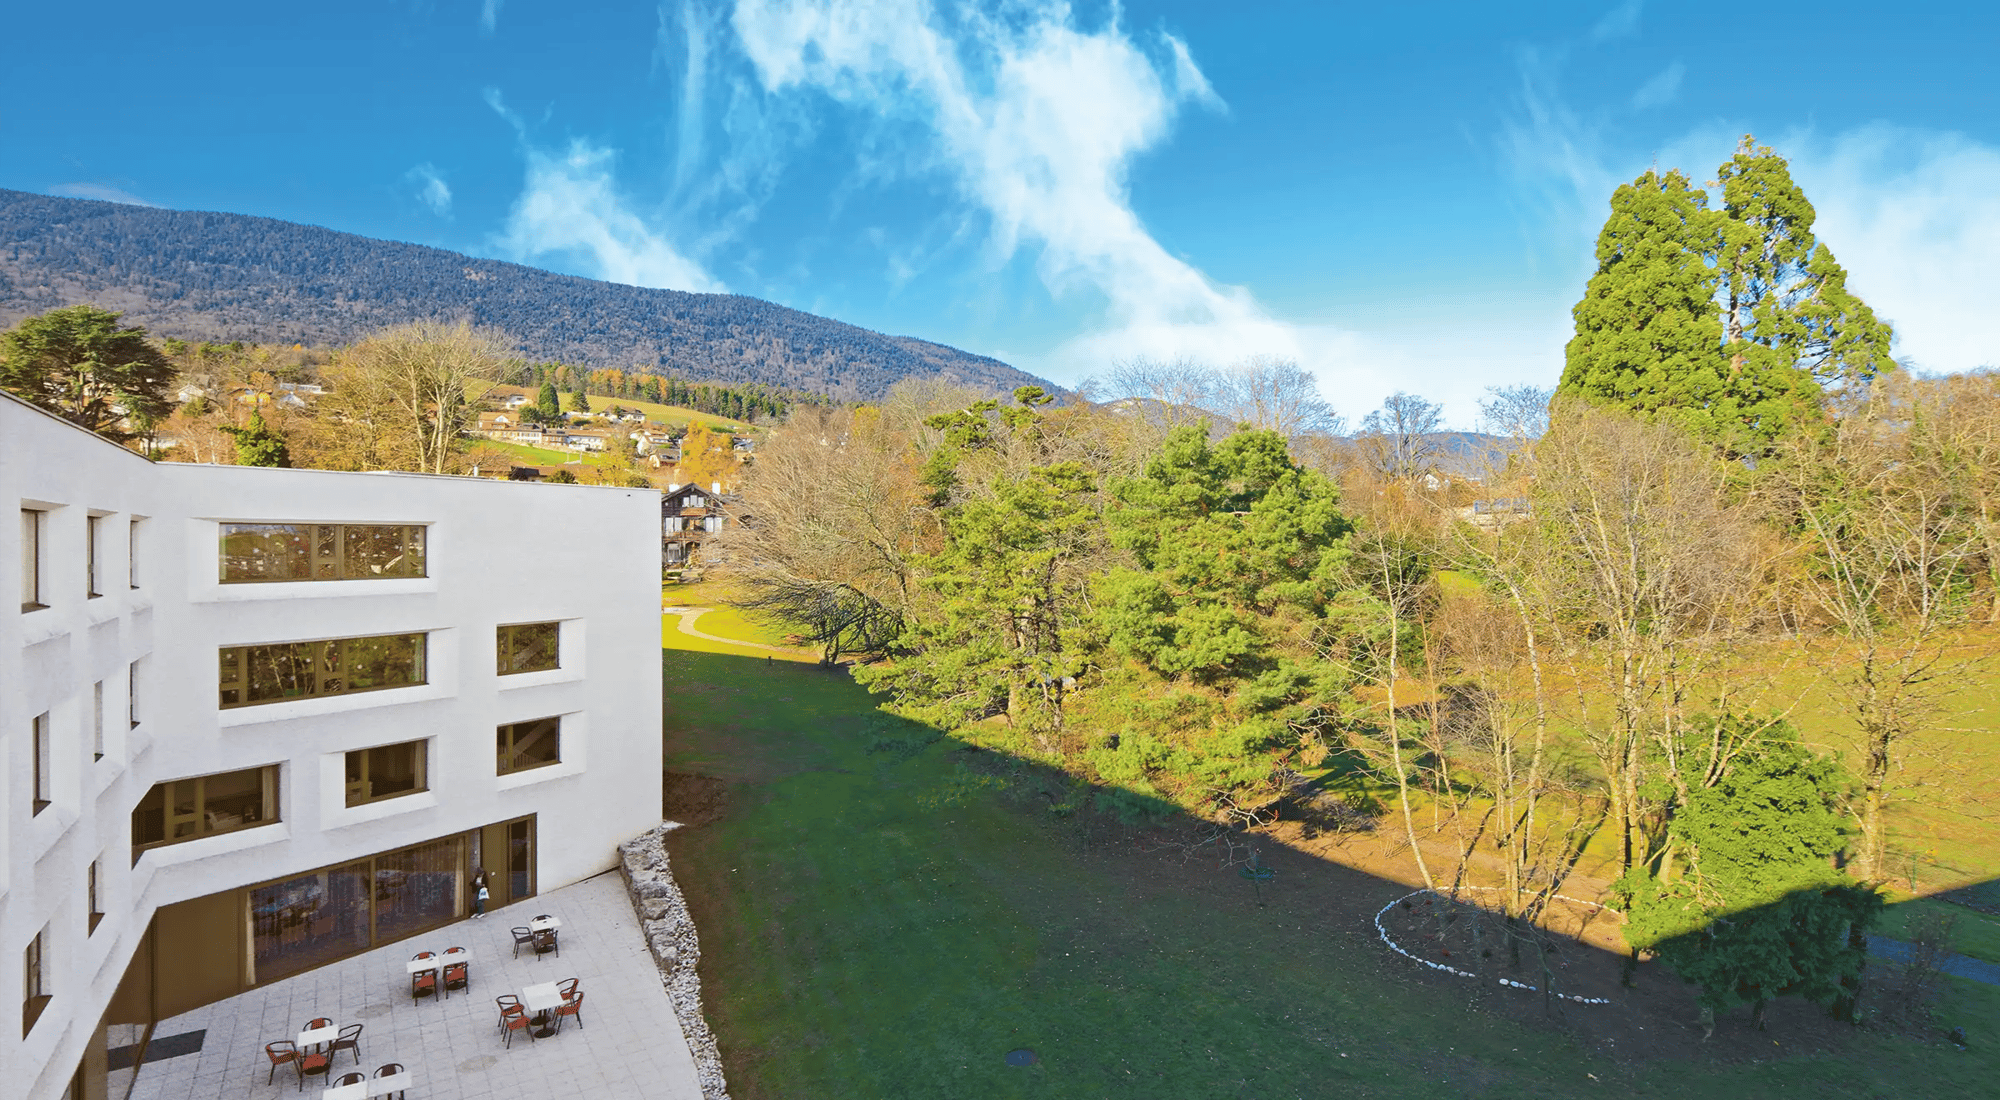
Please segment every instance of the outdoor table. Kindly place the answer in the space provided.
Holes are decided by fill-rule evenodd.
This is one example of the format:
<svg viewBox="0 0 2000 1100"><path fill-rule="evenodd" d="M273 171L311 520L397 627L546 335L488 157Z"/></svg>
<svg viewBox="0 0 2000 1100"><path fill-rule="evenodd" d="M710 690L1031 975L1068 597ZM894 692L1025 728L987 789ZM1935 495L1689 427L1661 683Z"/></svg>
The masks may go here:
<svg viewBox="0 0 2000 1100"><path fill-rule="evenodd" d="M301 1052L313 1049L322 1044L331 1043L339 1035L339 1028L333 1025L324 1028L305 1030L298 1033L296 1045Z"/></svg>
<svg viewBox="0 0 2000 1100"><path fill-rule="evenodd" d="M532 918L527 925L532 931L544 931L558 929L562 926L561 920L554 916Z"/></svg>
<svg viewBox="0 0 2000 1100"><path fill-rule="evenodd" d="M522 1001L525 1008L536 1013L532 1021L537 1027L533 1034L538 1038L548 1038L554 1035L553 1018L550 1013L564 1003L556 982L549 982L525 987L522 992Z"/></svg>
<svg viewBox="0 0 2000 1100"><path fill-rule="evenodd" d="M402 1072L369 1080L366 1084L366 1096L372 1098L402 1091L410 1087L412 1083L412 1073L406 1069Z"/></svg>
<svg viewBox="0 0 2000 1100"><path fill-rule="evenodd" d="M368 1090L371 1082L364 1082L356 1084L326 1088L322 1092L322 1100L366 1100L371 1094Z"/></svg>
<svg viewBox="0 0 2000 1100"><path fill-rule="evenodd" d="M441 970L446 963L445 956L438 956L427 959L413 959L406 963L406 972L412 976L425 971ZM450 957L450 961L455 963L467 961L469 954L463 955L455 955Z"/></svg>

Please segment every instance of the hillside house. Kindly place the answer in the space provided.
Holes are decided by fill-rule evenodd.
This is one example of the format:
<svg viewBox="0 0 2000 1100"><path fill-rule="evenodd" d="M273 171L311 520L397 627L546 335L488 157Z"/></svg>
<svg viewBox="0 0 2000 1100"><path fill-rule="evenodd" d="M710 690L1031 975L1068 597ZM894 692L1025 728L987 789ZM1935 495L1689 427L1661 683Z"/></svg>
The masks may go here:
<svg viewBox="0 0 2000 1100"><path fill-rule="evenodd" d="M662 564L665 569L684 569L698 562L701 545L733 522L741 522L747 519L731 499L722 495L719 482L705 489L695 484L671 487L662 498Z"/></svg>

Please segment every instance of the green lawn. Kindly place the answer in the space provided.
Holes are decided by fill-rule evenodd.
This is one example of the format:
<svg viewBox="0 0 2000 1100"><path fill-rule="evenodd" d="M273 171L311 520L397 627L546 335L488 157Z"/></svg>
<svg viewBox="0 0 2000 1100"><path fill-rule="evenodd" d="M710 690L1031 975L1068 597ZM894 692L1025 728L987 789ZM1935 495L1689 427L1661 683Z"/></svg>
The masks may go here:
<svg viewBox="0 0 2000 1100"><path fill-rule="evenodd" d="M470 443L470 449L495 449L532 465L560 465L577 461L580 456L576 453L488 439L480 439Z"/></svg>
<svg viewBox="0 0 2000 1100"><path fill-rule="evenodd" d="M921 727L881 715L844 675L802 665L692 652L665 654L667 767L724 780L729 802L721 820L673 833L674 866L702 934L704 999L736 1097L1056 1098L1381 1097L1957 1097L1982 1094L2000 1075L2000 992L1955 981L1942 1015L1972 1035L1969 1053L1859 1031L1840 1054L1731 1063L1708 1055L1679 1062L1620 1061L1539 1022L1522 1023L1470 1000L1465 986L1420 981L1374 941L1365 921L1334 921L1278 888L1261 910L1238 880L1207 863L1166 866L1112 831L1048 812L1032 775ZM1329 867L1365 898L1393 898L1402 888ZM1039 1053L1039 1065L1009 1068L1002 1055L1023 1046Z"/></svg>
<svg viewBox="0 0 2000 1100"><path fill-rule="evenodd" d="M615 406L643 412L650 421L675 427L685 426L690 420L697 420L708 426L728 426L733 428L755 430L748 422L680 407L593 394L589 397L591 409L596 412L604 412ZM513 393L523 393L532 398L537 396L537 390L504 385L493 387L490 392L494 399ZM563 409L569 409L569 399L566 393L562 395Z"/></svg>

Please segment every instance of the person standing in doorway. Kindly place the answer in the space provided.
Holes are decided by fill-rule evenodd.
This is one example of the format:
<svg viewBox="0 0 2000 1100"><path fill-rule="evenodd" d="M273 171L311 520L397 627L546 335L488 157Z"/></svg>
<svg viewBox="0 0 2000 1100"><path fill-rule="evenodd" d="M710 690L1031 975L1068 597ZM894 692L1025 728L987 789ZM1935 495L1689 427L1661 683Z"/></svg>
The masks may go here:
<svg viewBox="0 0 2000 1100"><path fill-rule="evenodd" d="M485 905L489 897L489 892L485 883L485 878L483 874L478 876L471 917L475 920L484 916Z"/></svg>

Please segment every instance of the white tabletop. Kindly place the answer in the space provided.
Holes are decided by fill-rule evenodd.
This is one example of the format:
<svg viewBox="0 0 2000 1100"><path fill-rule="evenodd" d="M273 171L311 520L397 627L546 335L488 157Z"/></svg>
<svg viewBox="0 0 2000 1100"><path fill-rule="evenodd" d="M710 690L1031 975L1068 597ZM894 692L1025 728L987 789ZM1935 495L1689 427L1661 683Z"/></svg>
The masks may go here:
<svg viewBox="0 0 2000 1100"><path fill-rule="evenodd" d="M562 924L560 918L552 916L533 918L526 925L532 930L538 931L561 928Z"/></svg>
<svg viewBox="0 0 2000 1100"><path fill-rule="evenodd" d="M439 969L446 964L442 956L428 959L412 959L406 965L406 971L413 975L425 971ZM465 961L463 956L452 956L453 961Z"/></svg>
<svg viewBox="0 0 2000 1100"><path fill-rule="evenodd" d="M376 1097L407 1089L412 1085L412 1073L407 1070L389 1076L371 1079L367 1085L367 1096Z"/></svg>
<svg viewBox="0 0 2000 1100"><path fill-rule="evenodd" d="M371 1095L369 1091L369 1081L357 1084L327 1088L322 1091L322 1100L366 1100Z"/></svg>
<svg viewBox="0 0 2000 1100"><path fill-rule="evenodd" d="M338 1036L339 1028L331 1025L323 1028L306 1030L299 1033L296 1045L302 1049L323 1043L331 1042Z"/></svg>
<svg viewBox="0 0 2000 1100"><path fill-rule="evenodd" d="M561 1006L564 1002L556 982L549 982L525 987L522 992L522 1001L526 1008L537 1013L551 1010Z"/></svg>

